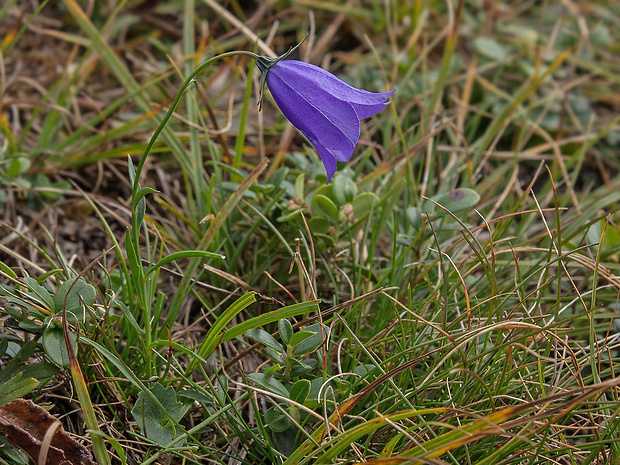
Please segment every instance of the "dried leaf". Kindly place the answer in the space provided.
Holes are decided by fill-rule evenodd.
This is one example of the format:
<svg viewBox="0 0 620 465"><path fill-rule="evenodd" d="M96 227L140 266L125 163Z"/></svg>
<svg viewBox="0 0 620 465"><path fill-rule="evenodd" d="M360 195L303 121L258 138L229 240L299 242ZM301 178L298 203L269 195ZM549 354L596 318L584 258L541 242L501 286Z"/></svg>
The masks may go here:
<svg viewBox="0 0 620 465"><path fill-rule="evenodd" d="M18 399L0 407L0 428L12 445L21 449L29 455L35 463L42 464L83 465L95 465L89 452L86 448L66 433L59 420L50 414L46 410L29 400Z"/></svg>

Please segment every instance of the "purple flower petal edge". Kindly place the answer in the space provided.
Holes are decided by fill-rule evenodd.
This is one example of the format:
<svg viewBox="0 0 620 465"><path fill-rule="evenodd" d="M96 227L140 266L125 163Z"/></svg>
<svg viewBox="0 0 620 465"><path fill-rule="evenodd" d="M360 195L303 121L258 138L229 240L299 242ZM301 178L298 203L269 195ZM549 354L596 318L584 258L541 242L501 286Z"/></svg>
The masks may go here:
<svg viewBox="0 0 620 465"><path fill-rule="evenodd" d="M305 135L315 148L324 164L329 182L336 171L338 161L345 162L351 158L360 135L360 120L374 115L390 104L386 101L395 91L375 93L353 87L342 81L332 74L316 66L295 60L284 60L276 63L267 70L266 82L276 103L287 119Z"/></svg>

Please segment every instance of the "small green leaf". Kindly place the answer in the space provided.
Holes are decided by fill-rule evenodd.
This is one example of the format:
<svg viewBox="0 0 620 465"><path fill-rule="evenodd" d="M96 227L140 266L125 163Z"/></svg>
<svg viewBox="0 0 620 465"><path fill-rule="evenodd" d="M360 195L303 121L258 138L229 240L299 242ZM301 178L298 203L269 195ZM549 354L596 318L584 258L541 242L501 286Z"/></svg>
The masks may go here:
<svg viewBox="0 0 620 465"><path fill-rule="evenodd" d="M351 203L355 219L359 219L365 217L377 203L379 199L377 195L372 192L363 192L355 197Z"/></svg>
<svg viewBox="0 0 620 465"><path fill-rule="evenodd" d="M54 299L48 290L43 286L38 283L34 278L28 277L24 277L23 280L28 287L41 301L41 302L47 306L49 310L55 309Z"/></svg>
<svg viewBox="0 0 620 465"><path fill-rule="evenodd" d="M310 381L306 379L300 379L291 387L290 392L290 399L302 405L306 400L310 391L311 385Z"/></svg>
<svg viewBox="0 0 620 465"><path fill-rule="evenodd" d="M131 271L135 280L141 280L143 275L143 268L141 263L139 254L136 252L136 248L134 246L130 228L126 228L126 239L125 246L128 264Z"/></svg>
<svg viewBox="0 0 620 465"><path fill-rule="evenodd" d="M259 193L268 194L274 191L277 188L272 184L256 184L250 187L250 191Z"/></svg>
<svg viewBox="0 0 620 465"><path fill-rule="evenodd" d="M597 248L601 246L603 251L615 248L620 244L620 229L611 224L605 225L606 220L602 219L592 224L587 230L586 235L586 239L589 244L598 244ZM599 245L600 240L603 239L603 243ZM603 235L603 231L605 231L604 238Z"/></svg>
<svg viewBox="0 0 620 465"><path fill-rule="evenodd" d="M308 226L311 232L317 234L327 234L332 224L329 220L323 217L314 217L307 220Z"/></svg>
<svg viewBox="0 0 620 465"><path fill-rule="evenodd" d="M137 203L143 199L146 195L151 194L152 194L160 192L153 188L149 187L141 187L137 192L135 197L132 202L133 202L133 206L136 207Z"/></svg>
<svg viewBox="0 0 620 465"><path fill-rule="evenodd" d="M43 331L42 342L43 348L46 354L53 363L59 366L68 366L70 362L62 328L53 326L50 326ZM77 336L73 333L69 333L75 354L77 355Z"/></svg>
<svg viewBox="0 0 620 465"><path fill-rule="evenodd" d="M282 223L284 222L288 222L292 220L297 219L300 215L301 212L303 212L303 208L298 208L288 213L284 214L279 217L278 217L277 221Z"/></svg>
<svg viewBox="0 0 620 465"><path fill-rule="evenodd" d="M265 375L272 375L281 371L283 367L278 363L276 363L276 364L266 369L264 372Z"/></svg>
<svg viewBox="0 0 620 465"><path fill-rule="evenodd" d="M414 230L418 231L422 225L422 210L417 207L408 207L405 212L406 216L408 222L413 226Z"/></svg>
<svg viewBox="0 0 620 465"><path fill-rule="evenodd" d="M591 29L588 36L591 43L597 47L602 48L606 48L610 46L613 41L612 36L609 29L602 23L599 23Z"/></svg>
<svg viewBox="0 0 620 465"><path fill-rule="evenodd" d="M6 172L7 177L15 177L25 172L30 168L31 164L30 159L23 157L17 157L11 159L7 165Z"/></svg>
<svg viewBox="0 0 620 465"><path fill-rule="evenodd" d="M304 196L305 175L306 174L302 173L297 176L297 177L295 181L294 192L295 190L295 196L303 200Z"/></svg>
<svg viewBox="0 0 620 465"><path fill-rule="evenodd" d="M304 331L315 333L310 336L304 339L295 345L293 350L293 354L297 356L309 353L319 348L322 344L324 340L327 336L327 328L323 326L323 331L321 331L321 327L318 323L308 326Z"/></svg>
<svg viewBox="0 0 620 465"><path fill-rule="evenodd" d="M22 177L11 180L17 185L25 189L29 189L32 188L33 183L26 179ZM46 198L47 199L51 197L51 198L55 198L54 194L52 194L48 195L49 191L42 190L41 193L42 197ZM39 185L37 184L35 183L35 185Z"/></svg>
<svg viewBox="0 0 620 465"><path fill-rule="evenodd" d="M306 203L310 203L311 201L311 196L322 195L332 199L333 195L332 185L328 184L322 186L318 188L312 193L308 196L310 199L306 198Z"/></svg>
<svg viewBox="0 0 620 465"><path fill-rule="evenodd" d="M497 61L501 61L506 59L508 55L507 49L496 40L492 38L488 37L476 37L474 40L474 47L477 52L481 55L491 60Z"/></svg>
<svg viewBox="0 0 620 465"><path fill-rule="evenodd" d="M277 351L282 352L284 351L283 346L272 336L264 330L259 328L254 328L256 329L251 329L246 332L246 336L260 343Z"/></svg>
<svg viewBox="0 0 620 465"><path fill-rule="evenodd" d="M140 198L135 207L136 224L139 228L142 224L145 216L146 208L146 203L144 198Z"/></svg>
<svg viewBox="0 0 620 465"><path fill-rule="evenodd" d="M600 242L602 230L601 226L605 222L599 221L592 224L587 230L586 235L586 239L589 244L594 244Z"/></svg>
<svg viewBox="0 0 620 465"><path fill-rule="evenodd" d="M293 334L293 328L291 324L288 319L282 319L278 321L278 327L280 336L284 343L288 344Z"/></svg>
<svg viewBox="0 0 620 465"><path fill-rule="evenodd" d="M174 438L178 436L178 430L182 430L178 423L188 411L191 405L189 404L185 405L177 400L177 396L173 387L164 388L161 384L157 383L152 387L151 391L159 401L166 411L162 411L160 407L149 397L142 392L139 394L135 404L131 412L135 420L145 436L151 440L163 446L172 442ZM179 446L185 444L185 439L181 439L174 445Z"/></svg>
<svg viewBox="0 0 620 465"><path fill-rule="evenodd" d="M96 291L94 287L86 282L83 278L74 278L63 282L54 295L54 308L56 312L61 312L66 305L66 311L72 313L80 319L84 316L84 312L82 308L82 301L88 308L94 304L96 296Z"/></svg>
<svg viewBox="0 0 620 465"><path fill-rule="evenodd" d="M286 388L278 381L272 376L261 373L250 373L248 377L251 381L263 389L268 391L279 395L288 398L289 394Z"/></svg>
<svg viewBox="0 0 620 465"><path fill-rule="evenodd" d="M440 194L432 198L432 200L441 205L451 212L453 213L473 208L480 200L479 194L474 190L467 188L458 188L446 193ZM439 214L445 213L442 209L435 207L435 211Z"/></svg>
<svg viewBox="0 0 620 465"><path fill-rule="evenodd" d="M114 449L117 454L119 457L121 464L122 465L126 465L127 462L125 453L122 445L116 440L108 436L106 439Z"/></svg>
<svg viewBox="0 0 620 465"><path fill-rule="evenodd" d="M38 380L43 380L48 379L56 374L60 369L56 366L46 362L42 362L40 363L35 363L27 365L23 368L23 372L24 376L30 378L34 378Z"/></svg>
<svg viewBox="0 0 620 465"><path fill-rule="evenodd" d="M340 206L351 203L357 194L358 190L357 186L349 177L342 175L336 175L332 181L332 185L333 197L336 202Z"/></svg>
<svg viewBox="0 0 620 465"><path fill-rule="evenodd" d="M0 261L0 270L10 277L16 279L18 275L13 271L11 267L10 267L6 264L4 262ZM0 203L3 203L2 199L0 197ZM5 191L0 191L1 194Z"/></svg>
<svg viewBox="0 0 620 465"><path fill-rule="evenodd" d="M266 411L264 415L264 419L267 426L274 432L279 433L286 431L291 425L291 423L287 416L283 414L280 410L275 407L272 407Z"/></svg>
<svg viewBox="0 0 620 465"><path fill-rule="evenodd" d="M306 401L305 405L311 408L315 408L319 405L318 396L320 390L323 396L325 395L325 388L329 386L334 387L334 382L330 381L326 384L323 378L319 377L311 380L311 385L310 392ZM321 399L322 404L323 399Z"/></svg>
<svg viewBox="0 0 620 465"><path fill-rule="evenodd" d="M8 364L5 364L0 372L0 384L5 382L16 374L24 369L26 360L28 360L34 353L38 343L33 339L21 347Z"/></svg>
<svg viewBox="0 0 620 465"><path fill-rule="evenodd" d="M295 366L291 369L290 374L290 378L297 378L305 375L310 372L311 372L314 367L304 364L302 365ZM316 363L313 365L316 366ZM308 360L309 361L313 359Z"/></svg>
<svg viewBox="0 0 620 465"><path fill-rule="evenodd" d="M278 350L274 350L274 349L270 347L266 347L266 351L267 353L274 363L285 364L286 362L286 354L282 351Z"/></svg>
<svg viewBox="0 0 620 465"><path fill-rule="evenodd" d="M135 181L135 173L136 175L135 169L132 158L129 155L127 158L129 179L132 185Z"/></svg>
<svg viewBox="0 0 620 465"><path fill-rule="evenodd" d="M270 183L277 188L279 188L284 180L286 179L288 174L290 170L288 168L284 167L279 167L273 174L269 179Z"/></svg>
<svg viewBox="0 0 620 465"><path fill-rule="evenodd" d="M39 383L36 379L30 378L24 378L22 372L20 372L4 383L0 385L0 405L3 405L14 400L22 397L37 387Z"/></svg>
<svg viewBox="0 0 620 465"><path fill-rule="evenodd" d="M311 210L314 215L320 217L327 217L334 221L339 221L339 209L330 198L319 194L314 196L312 200L311 206Z"/></svg>
<svg viewBox="0 0 620 465"><path fill-rule="evenodd" d="M294 347L296 346L303 341L312 336L316 334L315 332L311 331L299 331L292 336L288 344Z"/></svg>

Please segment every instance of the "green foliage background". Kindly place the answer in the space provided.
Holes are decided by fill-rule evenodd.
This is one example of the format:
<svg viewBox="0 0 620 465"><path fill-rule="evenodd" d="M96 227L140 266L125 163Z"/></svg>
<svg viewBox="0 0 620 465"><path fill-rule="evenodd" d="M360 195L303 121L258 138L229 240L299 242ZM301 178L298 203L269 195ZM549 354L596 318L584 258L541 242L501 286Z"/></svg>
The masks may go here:
<svg viewBox="0 0 620 465"><path fill-rule="evenodd" d="M205 463L548 464L620 463L618 439L618 351L620 151L619 2L381 1L320 2L312 0L253 2L207 0L7 2L0 6L0 198L2 238L0 242L0 406L24 395L45 406L92 451L96 463ZM326 68L354 86L378 92L397 87L389 108L363 123L356 153L327 186L320 158L266 95L262 113L256 106L259 76L249 55L227 55L240 49L276 57L309 34L297 57ZM29 463L12 438L1 436L0 463Z"/></svg>

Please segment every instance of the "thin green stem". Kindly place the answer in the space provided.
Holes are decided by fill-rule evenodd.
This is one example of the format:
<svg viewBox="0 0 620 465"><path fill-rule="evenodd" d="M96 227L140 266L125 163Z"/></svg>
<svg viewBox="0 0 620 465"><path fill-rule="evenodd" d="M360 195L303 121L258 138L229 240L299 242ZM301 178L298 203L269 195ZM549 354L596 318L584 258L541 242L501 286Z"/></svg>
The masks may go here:
<svg viewBox="0 0 620 465"><path fill-rule="evenodd" d="M232 51L220 54L209 59L198 66L192 73L188 75L178 92L167 112L155 131L148 144L137 166L135 179L132 188L132 197L135 196L139 188L139 182L143 168L147 158L151 151L157 139L172 116L180 101L185 91L196 77L203 72L206 67L218 60L232 56L243 55L256 59L260 56L255 53L247 51Z"/></svg>

